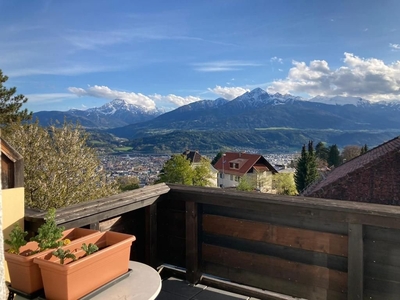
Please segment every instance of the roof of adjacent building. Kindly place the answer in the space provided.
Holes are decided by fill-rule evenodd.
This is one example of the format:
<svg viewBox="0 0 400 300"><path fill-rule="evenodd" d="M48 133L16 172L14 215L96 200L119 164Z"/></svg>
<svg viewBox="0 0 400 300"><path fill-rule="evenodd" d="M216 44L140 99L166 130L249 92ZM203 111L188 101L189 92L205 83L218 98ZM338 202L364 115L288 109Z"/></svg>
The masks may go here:
<svg viewBox="0 0 400 300"><path fill-rule="evenodd" d="M337 167L327 174L323 179L316 183L310 186L300 194L304 196L308 196L314 193L323 188L332 184L338 180L346 176L350 176L354 172L374 164L379 163L379 159L388 154L393 153L400 151L400 136L399 136L382 144L351 160Z"/></svg>
<svg viewBox="0 0 400 300"><path fill-rule="evenodd" d="M215 169L221 172L234 175L242 176L246 174L253 168L257 171L270 171L277 174L277 171L262 155L258 154L253 154L238 152L226 152L221 157L214 165ZM237 164L237 168L231 168L229 164ZM223 161L225 162L223 165Z"/></svg>
<svg viewBox="0 0 400 300"><path fill-rule="evenodd" d="M200 163L202 157L196 149L196 151L186 150L187 151L183 152L183 156L184 154L188 160L190 160L191 163Z"/></svg>

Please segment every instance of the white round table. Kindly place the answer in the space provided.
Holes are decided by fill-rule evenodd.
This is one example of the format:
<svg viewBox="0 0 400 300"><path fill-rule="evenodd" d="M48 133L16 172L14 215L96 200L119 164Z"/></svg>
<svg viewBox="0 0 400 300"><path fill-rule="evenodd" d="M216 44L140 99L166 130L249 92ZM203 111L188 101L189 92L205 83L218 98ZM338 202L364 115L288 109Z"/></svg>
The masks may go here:
<svg viewBox="0 0 400 300"><path fill-rule="evenodd" d="M154 300L161 291L161 279L157 271L151 267L142 263L131 261L130 260L129 267L132 270L129 276L120 281L90 299L97 300L102 300L106 299L111 300L123 299L130 300Z"/></svg>

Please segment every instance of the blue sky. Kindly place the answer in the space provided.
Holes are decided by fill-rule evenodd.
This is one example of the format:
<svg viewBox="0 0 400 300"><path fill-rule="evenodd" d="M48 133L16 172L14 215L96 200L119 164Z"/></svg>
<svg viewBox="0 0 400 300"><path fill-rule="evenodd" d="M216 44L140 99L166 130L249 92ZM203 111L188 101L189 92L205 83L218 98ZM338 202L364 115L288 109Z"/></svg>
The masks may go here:
<svg viewBox="0 0 400 300"><path fill-rule="evenodd" d="M206 0L198 1L176 0L172 1L86 0L53 1L49 0L23 1L0 0L0 69L10 78L6 86L16 86L18 90L29 98L27 108L34 111L80 109L103 105L115 98L123 98L148 109L160 108L171 109L200 99L233 98L258 86L270 92L289 93L306 97L321 95L359 96L373 101L400 99L400 0L344 0L332 1L310 0Z"/></svg>

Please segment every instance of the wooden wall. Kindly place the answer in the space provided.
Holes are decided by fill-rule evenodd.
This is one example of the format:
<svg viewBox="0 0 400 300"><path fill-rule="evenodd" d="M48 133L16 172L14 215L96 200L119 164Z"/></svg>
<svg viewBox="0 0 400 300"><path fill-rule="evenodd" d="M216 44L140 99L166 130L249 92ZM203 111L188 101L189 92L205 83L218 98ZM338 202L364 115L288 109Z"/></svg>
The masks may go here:
<svg viewBox="0 0 400 300"><path fill-rule="evenodd" d="M171 190L166 197L158 201L158 226L160 243L166 243L158 248L160 261L186 268L186 279L193 283L198 282L203 274L221 277L237 283L306 299L398 299L400 294L400 207L313 198L293 197L255 193L248 193L218 189L169 185Z"/></svg>
<svg viewBox="0 0 400 300"><path fill-rule="evenodd" d="M157 205L158 243L158 247L157 252L161 262L170 264L181 267L185 267L186 249L185 243L186 239L185 208L185 201L175 201L167 199L163 199L162 201L158 201Z"/></svg>
<svg viewBox="0 0 400 300"><path fill-rule="evenodd" d="M400 230L394 229L381 228L373 226L365 226L364 245L364 287L365 285L364 296L365 299L375 299L396 300L400 299Z"/></svg>
<svg viewBox="0 0 400 300"><path fill-rule="evenodd" d="M202 218L202 270L206 273L211 274L264 289L294 296L310 299L347 299L347 253L348 249L347 228L341 224L308 221L303 219L273 214L261 214L255 211L229 208L208 205L204 207Z"/></svg>

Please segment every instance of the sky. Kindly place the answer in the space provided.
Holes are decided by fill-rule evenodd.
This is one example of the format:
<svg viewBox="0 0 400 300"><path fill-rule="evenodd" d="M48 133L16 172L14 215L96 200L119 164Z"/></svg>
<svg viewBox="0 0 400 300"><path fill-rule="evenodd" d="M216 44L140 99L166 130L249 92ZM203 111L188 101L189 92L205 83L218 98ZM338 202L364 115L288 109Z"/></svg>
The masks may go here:
<svg viewBox="0 0 400 300"><path fill-rule="evenodd" d="M200 0L196 1L178 0L169 1L161 0L134 1L130 0L79 0L57 1L48 0L20 1L0 0L0 70L10 78L4 85L15 88L30 99L24 107L31 111L81 109L98 107L116 98L121 98L149 110L156 108L168 110L202 99L215 99L221 97L230 100L259 86L271 93L280 92L308 98L318 95L327 96L341 95L362 97L372 101L400 99L400 0L342 0L332 1L310 0Z"/></svg>

